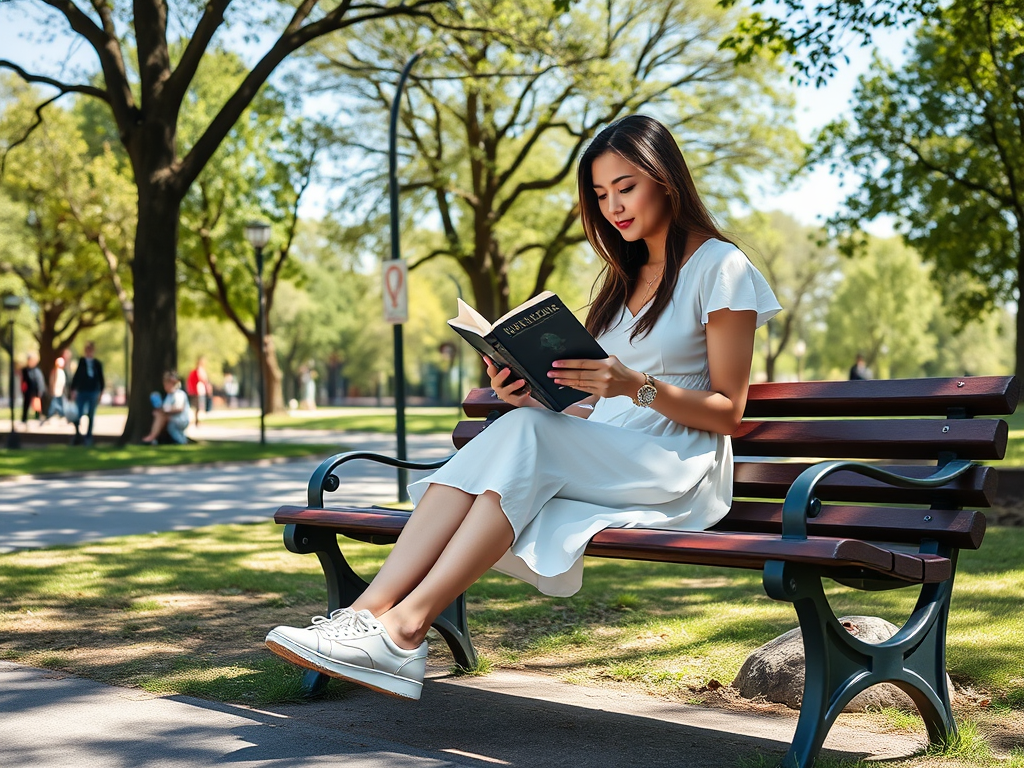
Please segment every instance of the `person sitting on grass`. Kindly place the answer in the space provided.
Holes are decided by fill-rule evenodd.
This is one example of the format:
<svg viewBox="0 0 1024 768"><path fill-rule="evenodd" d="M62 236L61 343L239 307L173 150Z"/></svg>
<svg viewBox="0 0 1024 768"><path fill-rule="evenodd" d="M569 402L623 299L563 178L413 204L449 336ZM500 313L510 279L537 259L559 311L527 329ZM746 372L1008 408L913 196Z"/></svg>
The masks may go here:
<svg viewBox="0 0 1024 768"><path fill-rule="evenodd" d="M153 408L153 424L149 433L143 440L143 444L156 445L161 434L165 430L171 441L182 445L187 444L188 440L184 433L190 422L190 407L186 393L182 390L180 378L177 373L168 370L163 377L163 386L166 394L162 397L158 392L151 393L150 397Z"/></svg>

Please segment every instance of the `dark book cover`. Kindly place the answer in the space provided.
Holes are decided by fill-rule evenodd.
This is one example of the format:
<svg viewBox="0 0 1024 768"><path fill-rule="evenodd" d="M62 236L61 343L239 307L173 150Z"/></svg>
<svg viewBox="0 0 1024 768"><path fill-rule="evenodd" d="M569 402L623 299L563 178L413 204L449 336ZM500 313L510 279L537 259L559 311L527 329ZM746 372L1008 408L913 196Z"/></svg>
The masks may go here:
<svg viewBox="0 0 1024 768"><path fill-rule="evenodd" d="M477 350L491 358L499 368L507 367L512 370L512 377L526 380L534 398L551 410L559 411L587 397L588 393L565 386L556 385L547 375L553 361L564 359L602 359L608 356L597 341L557 296L550 292L544 292L510 312L493 324L489 324L477 312L460 300L459 316L449 321L450 325Z"/></svg>

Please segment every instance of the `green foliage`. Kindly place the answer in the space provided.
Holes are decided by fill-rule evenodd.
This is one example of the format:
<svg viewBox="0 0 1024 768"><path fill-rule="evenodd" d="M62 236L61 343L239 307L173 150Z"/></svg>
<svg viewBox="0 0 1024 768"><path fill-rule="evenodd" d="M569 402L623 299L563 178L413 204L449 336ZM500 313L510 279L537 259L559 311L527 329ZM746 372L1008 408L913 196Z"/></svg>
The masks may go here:
<svg viewBox="0 0 1024 768"><path fill-rule="evenodd" d="M961 323L984 314L1017 297L1024 226L1024 113L1021 109L1020 73L1024 19L1011 3L976 4L967 0L944 7L939 17L922 25L907 63L898 70L878 59L856 89L852 120L832 123L822 131L812 160L831 159L834 168L853 169L864 179L858 190L846 199L846 211L830 222L847 240L848 249L856 246L855 227L884 213L895 216L905 237L935 268L935 278L944 285L944 297Z"/></svg>
<svg viewBox="0 0 1024 768"><path fill-rule="evenodd" d="M781 355L793 349L802 340L806 346L814 328L823 326L829 302L841 274L839 259L835 249L820 242L822 235L819 229L800 225L795 219L781 212L763 213L755 212L733 223L737 243L766 277L784 310L759 331L755 351L755 361L764 358L766 378L770 382L776 378L776 363Z"/></svg>
<svg viewBox="0 0 1024 768"><path fill-rule="evenodd" d="M574 166L584 143L613 119L641 110L660 118L675 128L696 178L713 207L724 212L727 201L742 199L747 172L791 170L799 143L789 123L793 99L781 84L779 67L768 58L740 66L717 46L737 17L707 1L683 4L660 1L643 5L585 2L564 15L552 10L550 0L462 0L439 14L448 28L390 20L362 27L358 36L325 39L319 43L321 82L335 82L355 99L347 139L356 152L386 147L386 127L394 77L415 49L429 46L407 86L408 104L402 109L402 183L407 219L422 228L407 251L413 263L442 258L467 275L475 304L485 316L496 316L549 284L571 288L584 304L597 269L585 248L575 209ZM361 252L381 253L383 182L364 153L344 194L346 222L354 225ZM552 279L560 270L576 279Z"/></svg>
<svg viewBox="0 0 1024 768"><path fill-rule="evenodd" d="M4 175L0 183L0 219L3 223L5 255L0 272L16 276L22 287L19 292L30 299L36 318L34 332L45 374L61 349L70 345L82 333L122 314L119 298L127 298L125 285L130 285L125 262L134 233L133 192L131 181L123 175L108 146L91 149L84 137L80 115L51 105L47 119L29 134L28 129L35 120L34 109L41 97L35 89L8 77L0 80L4 109L0 117L0 152L5 158Z"/></svg>
<svg viewBox="0 0 1024 768"><path fill-rule="evenodd" d="M917 253L896 239L872 240L864 256L846 261L843 266L844 278L828 308L826 319L827 329L820 351L822 364L844 370L852 364L856 354L862 353L877 378L900 378L917 376L923 365L936 357L935 338L928 330L939 308L939 298Z"/></svg>

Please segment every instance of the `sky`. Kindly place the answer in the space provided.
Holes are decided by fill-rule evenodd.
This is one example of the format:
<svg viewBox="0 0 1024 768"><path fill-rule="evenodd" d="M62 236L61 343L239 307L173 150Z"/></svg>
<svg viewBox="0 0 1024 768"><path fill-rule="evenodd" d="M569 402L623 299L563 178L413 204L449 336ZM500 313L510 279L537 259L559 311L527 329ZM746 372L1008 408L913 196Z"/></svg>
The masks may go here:
<svg viewBox="0 0 1024 768"><path fill-rule="evenodd" d="M850 47L846 52L850 59L849 64L839 63L838 71L824 87L801 85L796 88L796 127L802 139L808 140L824 125L846 113L858 77L867 71L870 65L873 48L877 47L883 58L897 64L903 61L905 47L911 32L901 29L877 33L870 47ZM60 71L93 70L97 68L96 58L89 47L81 44L69 50L67 38L55 33L39 39L38 12L31 11L32 6L24 3L11 3L0 6L0 58L7 58L31 70L57 76ZM761 210L782 210L806 225L817 224L836 212L846 194L837 176L831 175L826 167L820 167L785 189L763 189L763 184L753 183L749 192L753 208ZM317 215L323 211L327 190L320 190L320 195L311 194L305 215ZM873 234L886 237L893 233L891 219L882 219L865 226ZM63 29L62 16L51 28ZM30 32L35 33L33 39L26 39Z"/></svg>

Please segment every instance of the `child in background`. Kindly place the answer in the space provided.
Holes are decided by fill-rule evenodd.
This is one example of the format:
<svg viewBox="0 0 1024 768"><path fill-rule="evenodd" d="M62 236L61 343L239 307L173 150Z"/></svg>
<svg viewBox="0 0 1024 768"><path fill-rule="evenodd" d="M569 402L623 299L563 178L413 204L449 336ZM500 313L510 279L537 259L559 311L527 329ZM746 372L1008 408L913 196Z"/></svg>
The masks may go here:
<svg viewBox="0 0 1024 768"><path fill-rule="evenodd" d="M162 378L165 394L162 398L159 393L153 392L150 397L153 408L153 424L149 434L141 441L145 444L156 445L160 434L166 429L168 435L174 443L185 445L189 441L184 433L190 423L190 407L187 394L181 389L180 377L174 371L167 371Z"/></svg>

